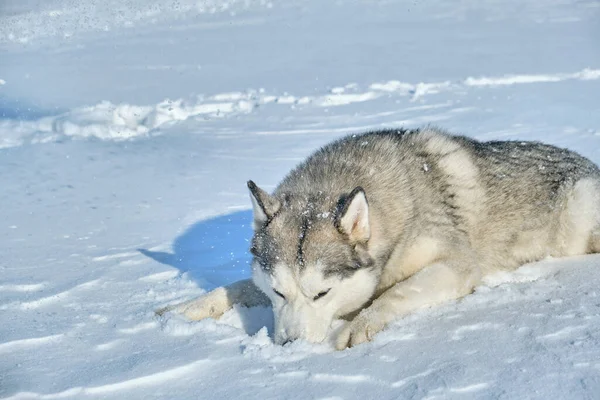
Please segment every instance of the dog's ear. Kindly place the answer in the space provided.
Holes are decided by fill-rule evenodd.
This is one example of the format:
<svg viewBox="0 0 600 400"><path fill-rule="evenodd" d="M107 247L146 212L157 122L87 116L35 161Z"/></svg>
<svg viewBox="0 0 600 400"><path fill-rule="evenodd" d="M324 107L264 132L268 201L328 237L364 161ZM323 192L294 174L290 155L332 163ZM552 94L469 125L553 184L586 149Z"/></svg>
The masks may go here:
<svg viewBox="0 0 600 400"><path fill-rule="evenodd" d="M338 202L337 210L335 220L335 225L339 232L348 236L351 243L365 243L369 240L370 236L369 207L364 189L359 186L352 190L350 194L341 196Z"/></svg>
<svg viewBox="0 0 600 400"><path fill-rule="evenodd" d="M253 208L253 214L254 218L253 222L253 226L255 230L259 229L262 226L279 211L281 204L277 199L258 187L251 179L247 184L250 192L250 196Z"/></svg>

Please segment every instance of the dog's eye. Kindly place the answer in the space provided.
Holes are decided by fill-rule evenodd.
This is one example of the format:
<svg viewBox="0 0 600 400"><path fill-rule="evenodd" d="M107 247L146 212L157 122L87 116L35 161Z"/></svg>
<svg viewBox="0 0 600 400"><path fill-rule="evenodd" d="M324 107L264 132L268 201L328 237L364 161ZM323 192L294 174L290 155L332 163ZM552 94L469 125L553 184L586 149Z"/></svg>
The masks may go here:
<svg viewBox="0 0 600 400"><path fill-rule="evenodd" d="M274 289L273 288L274 293L280 297L285 300L286 299L284 295L276 290Z"/></svg>
<svg viewBox="0 0 600 400"><path fill-rule="evenodd" d="M331 289L328 289L328 290L321 292L314 297L313 299L314 301L318 300L328 294Z"/></svg>

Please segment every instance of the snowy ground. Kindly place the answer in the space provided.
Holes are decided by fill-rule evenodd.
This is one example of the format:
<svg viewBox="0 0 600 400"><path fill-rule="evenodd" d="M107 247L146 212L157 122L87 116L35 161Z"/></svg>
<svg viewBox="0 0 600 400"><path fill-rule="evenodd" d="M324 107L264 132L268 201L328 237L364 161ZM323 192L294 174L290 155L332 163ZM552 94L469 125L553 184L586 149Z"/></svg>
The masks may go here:
<svg viewBox="0 0 600 400"><path fill-rule="evenodd" d="M597 398L600 391L600 256L545 261L491 280L466 299L398 321L370 343L342 352L300 342L283 347L273 346L266 332L272 323L269 309L235 309L219 321L189 322L175 316L157 320L153 309L248 276L249 203L245 183L250 178L270 190L293 165L319 146L343 134L374 128L434 124L481 139L502 138L537 139L574 149L600 163L600 2L589 0L381 1L257 0L106 0L3 0L0 13L0 397L14 399L91 398L249 398L323 399L474 398Z"/></svg>

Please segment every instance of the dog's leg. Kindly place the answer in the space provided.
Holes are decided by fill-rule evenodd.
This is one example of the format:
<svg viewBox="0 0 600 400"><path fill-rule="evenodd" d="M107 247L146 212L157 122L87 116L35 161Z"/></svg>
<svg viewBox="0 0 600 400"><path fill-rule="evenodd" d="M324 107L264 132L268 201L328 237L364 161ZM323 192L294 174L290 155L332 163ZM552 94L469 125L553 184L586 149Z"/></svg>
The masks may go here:
<svg viewBox="0 0 600 400"><path fill-rule="evenodd" d="M470 293L480 279L479 269L470 265L466 266L453 263L435 263L424 268L406 280L398 283L386 291L369 306L362 311L342 329L335 342L336 348L340 350L349 347L371 340L375 334L385 328L387 324L400 317L420 308L431 306L462 297Z"/></svg>
<svg viewBox="0 0 600 400"><path fill-rule="evenodd" d="M234 304L240 304L247 307L262 306L266 306L270 305L270 301L266 295L255 286L251 279L239 281L227 286L217 288L210 292L198 298L190 300L186 302L169 306L156 310L156 315L162 315L169 311L173 311L179 313L192 320L201 320L209 317L218 318L227 311L232 308Z"/></svg>

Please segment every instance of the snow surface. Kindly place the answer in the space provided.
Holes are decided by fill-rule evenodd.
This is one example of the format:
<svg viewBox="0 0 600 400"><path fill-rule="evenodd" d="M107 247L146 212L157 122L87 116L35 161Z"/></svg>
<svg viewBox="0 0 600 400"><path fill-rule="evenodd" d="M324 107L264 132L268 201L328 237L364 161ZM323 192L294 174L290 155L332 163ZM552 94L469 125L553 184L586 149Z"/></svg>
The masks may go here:
<svg viewBox="0 0 600 400"><path fill-rule="evenodd" d="M155 317L152 310L249 276L247 247L251 231L246 179L271 190L289 169L321 145L345 134L375 128L434 124L481 139L540 140L571 148L600 163L600 2L591 0L378 1L132 0L2 0L0 12L0 397L10 399L137 398L437 399L462 398L596 399L600 393L600 255L548 260L488 278L471 296L435 309L424 310L395 323L369 343L336 353L328 343L314 345L299 341L283 347L271 344L272 313L266 308L236 308L217 321L189 322L178 316Z"/></svg>

